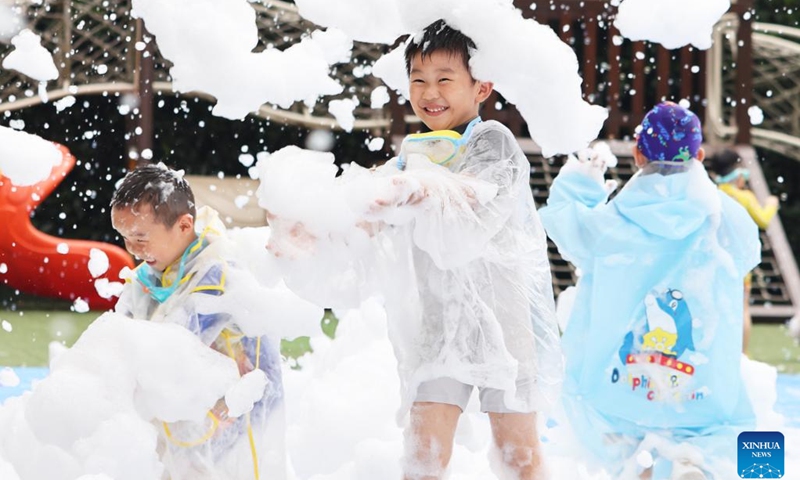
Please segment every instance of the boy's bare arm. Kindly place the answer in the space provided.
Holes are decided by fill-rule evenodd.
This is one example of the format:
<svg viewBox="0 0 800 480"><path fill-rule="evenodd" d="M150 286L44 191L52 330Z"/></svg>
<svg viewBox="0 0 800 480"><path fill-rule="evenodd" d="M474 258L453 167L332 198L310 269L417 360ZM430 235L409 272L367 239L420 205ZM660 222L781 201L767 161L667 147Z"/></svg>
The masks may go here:
<svg viewBox="0 0 800 480"><path fill-rule="evenodd" d="M392 179L393 191L385 197L376 199L369 212L374 214L386 208L392 207L413 206L419 205L428 200L444 200L451 204L464 202L473 210L479 206L478 196L473 185L462 182L450 182L449 188L445 186L448 181L447 179L441 179L442 185L438 187L430 184L426 178L414 178L404 173ZM467 172L462 173L450 173L454 178L461 177L466 177L473 183L479 180Z"/></svg>
<svg viewBox="0 0 800 480"><path fill-rule="evenodd" d="M293 221L279 217L271 212L267 211L266 216L272 232L265 248L276 257L286 257L290 259L294 259L314 251L314 247L317 241L317 237L308 231L305 225L301 222Z"/></svg>

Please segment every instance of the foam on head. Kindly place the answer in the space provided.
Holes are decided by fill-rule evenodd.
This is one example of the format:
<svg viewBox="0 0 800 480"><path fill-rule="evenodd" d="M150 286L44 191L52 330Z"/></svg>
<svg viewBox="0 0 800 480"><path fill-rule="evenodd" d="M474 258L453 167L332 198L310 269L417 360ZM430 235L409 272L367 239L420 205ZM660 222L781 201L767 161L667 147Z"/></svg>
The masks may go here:
<svg viewBox="0 0 800 480"><path fill-rule="evenodd" d="M468 71L471 54L476 48L475 42L461 32L447 25L444 20L438 20L425 28L422 32L408 41L405 51L406 72L410 75L412 60L417 54L421 54L423 59L438 51L444 52L461 58Z"/></svg>
<svg viewBox="0 0 800 480"><path fill-rule="evenodd" d="M152 207L156 220L168 227L173 226L179 217L188 213L196 217L195 199L191 188L183 177L183 170L172 170L162 163L141 166L128 173L120 183L112 198L111 205L112 209L125 208L135 208L141 205L148 205Z"/></svg>

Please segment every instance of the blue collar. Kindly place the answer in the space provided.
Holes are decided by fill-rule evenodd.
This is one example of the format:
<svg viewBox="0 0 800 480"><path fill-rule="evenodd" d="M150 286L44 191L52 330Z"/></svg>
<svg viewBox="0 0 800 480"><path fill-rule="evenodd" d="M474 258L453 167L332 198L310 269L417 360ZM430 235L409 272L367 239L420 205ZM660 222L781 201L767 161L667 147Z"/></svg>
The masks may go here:
<svg viewBox="0 0 800 480"><path fill-rule="evenodd" d="M205 237L201 236L191 243L185 250L182 255L178 265L178 273L174 281L168 286L163 286L159 280L163 275L151 268L149 265L145 264L136 269L138 281L142 284L153 299L160 303L164 303L178 288L182 282L185 274L185 268L188 256L200 245L204 243Z"/></svg>

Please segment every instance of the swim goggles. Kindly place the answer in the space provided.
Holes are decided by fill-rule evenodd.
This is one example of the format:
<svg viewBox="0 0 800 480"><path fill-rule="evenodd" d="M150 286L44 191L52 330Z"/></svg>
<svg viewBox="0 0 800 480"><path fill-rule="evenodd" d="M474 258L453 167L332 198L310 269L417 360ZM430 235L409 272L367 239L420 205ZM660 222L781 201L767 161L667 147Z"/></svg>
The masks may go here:
<svg viewBox="0 0 800 480"><path fill-rule="evenodd" d="M152 269L148 264L144 264L136 269L138 281L142 284L149 295L159 303L164 303L178 288L183 283L183 279L185 272L185 267L188 256L202 245L205 239L205 235L202 235L189 245L182 255L178 265L178 273L173 282L167 286L163 286L163 279L170 267L162 274ZM157 278L161 278L161 282L158 282Z"/></svg>
<svg viewBox="0 0 800 480"><path fill-rule="evenodd" d="M463 135L453 130L440 130L417 134L412 134L405 137L401 145L400 154L396 165L399 170L404 170L407 165L407 157L411 154L422 154L438 165L447 166L464 152L467 143L474 127L483 120L479 117L475 117L467 126Z"/></svg>
<svg viewBox="0 0 800 480"><path fill-rule="evenodd" d="M723 176L719 176L714 180L718 184L722 184L731 182L741 177L746 181L749 181L750 177L750 173L748 169L744 168L736 168L731 172Z"/></svg>

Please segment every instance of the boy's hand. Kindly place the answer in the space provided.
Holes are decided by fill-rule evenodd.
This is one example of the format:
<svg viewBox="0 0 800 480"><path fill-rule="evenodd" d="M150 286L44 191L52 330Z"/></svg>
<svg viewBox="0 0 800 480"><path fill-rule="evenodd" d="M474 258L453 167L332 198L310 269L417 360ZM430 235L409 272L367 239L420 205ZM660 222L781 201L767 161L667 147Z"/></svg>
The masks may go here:
<svg viewBox="0 0 800 480"><path fill-rule="evenodd" d="M605 190L607 194L611 194L612 192L618 188L618 182L615 180L611 179L605 181L604 186Z"/></svg>
<svg viewBox="0 0 800 480"><path fill-rule="evenodd" d="M217 420L219 425L217 432L218 431L225 428L231 425L236 422L236 419L228 416L228 408L223 397L217 401L211 412Z"/></svg>
<svg viewBox="0 0 800 480"><path fill-rule="evenodd" d="M313 253L317 237L308 231L302 222L294 222L282 219L267 211L267 218L272 230L266 249L276 257L286 257L290 259L298 258Z"/></svg>
<svg viewBox="0 0 800 480"><path fill-rule="evenodd" d="M369 237L373 237L380 232L385 224L382 222L378 222L358 221L355 226L365 232Z"/></svg>
<svg viewBox="0 0 800 480"><path fill-rule="evenodd" d="M780 201L777 196L771 195L766 199L765 204L766 207L771 208L775 207L775 208L779 207Z"/></svg>
<svg viewBox="0 0 800 480"><path fill-rule="evenodd" d="M561 171L566 172L572 171L579 172L592 178L599 184L609 193L616 189L618 185L616 181L612 180L606 181L604 175L609 167L615 167L618 162L617 157L612 153L608 144L602 142L598 142L590 149L585 149L579 152L576 156L570 155L566 163Z"/></svg>
<svg viewBox="0 0 800 480"><path fill-rule="evenodd" d="M428 189L417 181L402 176L392 177L390 192L386 197L376 199L370 209L371 213L375 213L387 207L397 207L407 205L416 205L422 202L428 195Z"/></svg>

